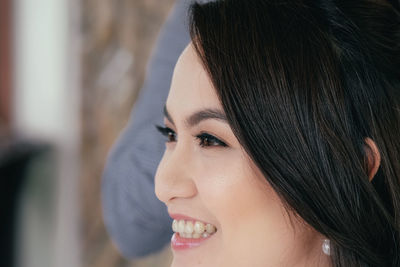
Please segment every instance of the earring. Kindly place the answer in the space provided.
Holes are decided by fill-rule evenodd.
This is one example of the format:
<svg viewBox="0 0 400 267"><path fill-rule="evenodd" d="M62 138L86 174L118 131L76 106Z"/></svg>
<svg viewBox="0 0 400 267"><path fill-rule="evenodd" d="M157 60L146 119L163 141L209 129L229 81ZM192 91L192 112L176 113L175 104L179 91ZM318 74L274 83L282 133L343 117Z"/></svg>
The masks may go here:
<svg viewBox="0 0 400 267"><path fill-rule="evenodd" d="M322 246L322 250L324 253L325 254L329 256L330 254L330 240L328 239L324 239Z"/></svg>

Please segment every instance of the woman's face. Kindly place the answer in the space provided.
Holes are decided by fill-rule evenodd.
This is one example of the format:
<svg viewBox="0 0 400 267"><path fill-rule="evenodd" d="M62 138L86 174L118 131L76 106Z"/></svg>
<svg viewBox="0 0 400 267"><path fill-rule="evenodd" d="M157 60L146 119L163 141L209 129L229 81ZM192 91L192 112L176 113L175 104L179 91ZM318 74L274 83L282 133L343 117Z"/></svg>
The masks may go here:
<svg viewBox="0 0 400 267"><path fill-rule="evenodd" d="M294 218L290 220L280 200L261 173L242 148L225 119L223 110L215 91L192 46L190 44L182 54L176 65L170 91L166 103L165 126L171 129L163 157L158 167L155 179L155 189L157 197L165 203L171 216L176 219L185 219L180 215L189 216L181 224L191 232L196 233L190 225L189 220L194 225L196 221L214 225L217 231L206 238L194 238L190 239L183 237L173 238L173 267L202 266L220 266L224 267L241 266L327 266L326 257L321 251L322 237L299 219ZM197 225L197 230L202 231L202 227ZM205 110L214 112L197 113Z"/></svg>

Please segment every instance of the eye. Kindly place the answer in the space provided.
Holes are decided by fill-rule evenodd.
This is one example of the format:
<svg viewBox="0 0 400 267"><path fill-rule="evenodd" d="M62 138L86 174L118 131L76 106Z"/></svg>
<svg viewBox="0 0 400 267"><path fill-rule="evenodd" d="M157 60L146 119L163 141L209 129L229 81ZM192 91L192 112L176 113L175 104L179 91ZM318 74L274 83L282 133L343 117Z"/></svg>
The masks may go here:
<svg viewBox="0 0 400 267"><path fill-rule="evenodd" d="M207 133L202 133L194 137L200 141L199 144L202 147L206 147L217 146L228 147L225 143L221 141L217 138ZM155 125L155 126L159 132L163 135L167 137L167 142L173 142L177 141L176 134L171 128L167 127L163 127L159 125Z"/></svg>
<svg viewBox="0 0 400 267"><path fill-rule="evenodd" d="M176 140L176 134L173 130L168 127L163 127L159 125L155 125L159 132L163 135L167 137L167 142L175 142Z"/></svg>
<svg viewBox="0 0 400 267"><path fill-rule="evenodd" d="M221 141L217 138L207 133L203 133L196 136L196 138L200 140L200 141L199 145L202 147L219 146L226 147L228 146L223 142Z"/></svg>

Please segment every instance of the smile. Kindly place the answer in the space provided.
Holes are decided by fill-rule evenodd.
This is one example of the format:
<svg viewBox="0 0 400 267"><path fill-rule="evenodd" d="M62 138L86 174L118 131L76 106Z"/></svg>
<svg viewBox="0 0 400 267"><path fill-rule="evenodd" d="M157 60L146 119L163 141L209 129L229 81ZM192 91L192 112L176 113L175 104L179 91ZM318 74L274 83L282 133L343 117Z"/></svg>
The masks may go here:
<svg viewBox="0 0 400 267"><path fill-rule="evenodd" d="M171 245L173 249L178 250L193 248L198 246L202 243L207 240L216 233L217 229L214 225L191 219L187 219L189 217L181 218L185 216L172 216L176 218L172 221L172 229L175 233L173 235L171 239Z"/></svg>

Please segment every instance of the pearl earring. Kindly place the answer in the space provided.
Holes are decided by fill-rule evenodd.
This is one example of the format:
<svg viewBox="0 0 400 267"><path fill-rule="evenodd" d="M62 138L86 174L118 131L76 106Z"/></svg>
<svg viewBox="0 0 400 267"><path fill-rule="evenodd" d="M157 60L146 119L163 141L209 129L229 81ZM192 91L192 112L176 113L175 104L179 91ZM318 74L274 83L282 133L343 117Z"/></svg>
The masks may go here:
<svg viewBox="0 0 400 267"><path fill-rule="evenodd" d="M322 246L322 250L324 253L325 254L329 256L330 254L330 240L328 239L324 239Z"/></svg>

